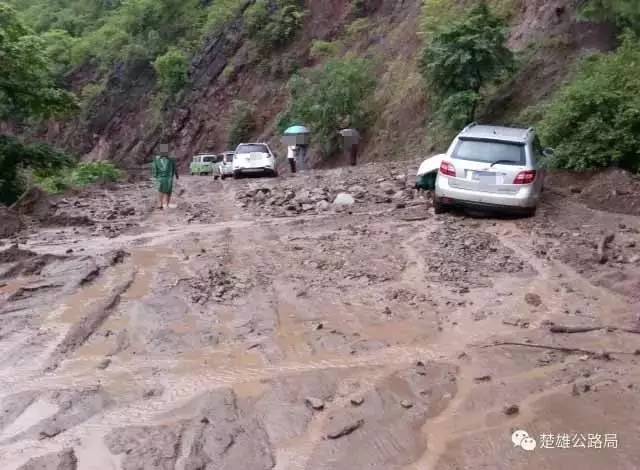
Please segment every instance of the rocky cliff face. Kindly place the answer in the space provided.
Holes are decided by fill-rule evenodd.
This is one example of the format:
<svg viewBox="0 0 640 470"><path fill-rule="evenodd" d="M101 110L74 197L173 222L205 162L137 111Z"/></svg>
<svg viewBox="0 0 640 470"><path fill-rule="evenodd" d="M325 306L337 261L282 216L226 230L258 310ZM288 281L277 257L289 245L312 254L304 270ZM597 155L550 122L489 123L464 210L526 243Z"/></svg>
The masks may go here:
<svg viewBox="0 0 640 470"><path fill-rule="evenodd" d="M43 135L46 139L85 155L86 159L108 159L132 170L150 160L157 142L167 141L184 166L195 152L225 151L234 99L242 99L255 107L256 127L255 139L270 141L278 150L282 150L275 128L278 114L287 106L287 80L296 69L318 65L309 55L312 41L342 39L347 51L375 59L379 80L376 98L379 111L374 125L365 136L364 160L369 160L430 154L433 137L425 134L424 124L429 112L417 66L420 44L417 32L421 5L421 0L370 0L364 3L369 27L356 35L348 36L345 30L352 20L349 0L307 1L308 14L304 27L293 44L281 50L262 57L246 36L241 16L228 24L221 33L208 39L192 62L189 88L165 107L160 119L154 116L151 99L155 85L155 72L149 63L121 65L111 72L105 90L94 103L89 113L68 123L52 123ZM525 59L521 73L500 93L500 97L490 106L486 118L499 121L548 96L566 75L575 59L585 52L594 49L607 49L613 46L613 32L605 26L578 22L576 18L576 0L514 0L511 39L512 47L523 52ZM79 70L70 79L74 87L79 88L94 77L91 70ZM324 165L338 164L337 159Z"/></svg>

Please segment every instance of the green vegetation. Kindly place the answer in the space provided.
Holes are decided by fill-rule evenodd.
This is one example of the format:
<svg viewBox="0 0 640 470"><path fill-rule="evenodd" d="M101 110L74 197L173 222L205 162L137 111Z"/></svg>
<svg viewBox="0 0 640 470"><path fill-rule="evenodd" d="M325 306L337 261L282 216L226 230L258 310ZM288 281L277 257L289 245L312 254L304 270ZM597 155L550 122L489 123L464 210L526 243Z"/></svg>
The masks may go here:
<svg viewBox="0 0 640 470"><path fill-rule="evenodd" d="M514 55L506 46L507 35L504 21L492 13L488 6L483 2L455 20L439 25L427 21L425 25L428 40L423 51L421 69L437 109L437 115L440 121L450 128L457 129L474 120L476 113L488 86L500 83L514 70L515 64Z"/></svg>
<svg viewBox="0 0 640 470"><path fill-rule="evenodd" d="M13 137L0 135L0 203L9 205L17 200L27 187L27 179L24 171L31 170L40 175L50 174L73 164L73 158L44 144L25 144Z"/></svg>
<svg viewBox="0 0 640 470"><path fill-rule="evenodd" d="M327 57L332 57L337 55L341 49L342 45L338 42L331 42L320 40L313 40L310 51L310 56L315 59Z"/></svg>
<svg viewBox="0 0 640 470"><path fill-rule="evenodd" d="M25 120L34 120L68 112L76 107L74 96L56 86L53 75L53 68L45 52L45 43L19 21L15 11L4 4L0 3L0 58L2 58L2 73L0 77L0 119ZM71 160L68 156L43 144L24 144L14 137L0 135L0 202L10 204L16 200L25 189L26 182L22 171L28 168L41 172L52 171L70 164Z"/></svg>
<svg viewBox="0 0 640 470"><path fill-rule="evenodd" d="M337 150L339 142L337 133L340 128L348 126L364 130L370 122L371 117L373 94L376 84L371 64L364 59L348 58L340 60L335 59L328 62L322 69L312 70L306 75L296 75L290 80L291 104L289 110L281 117L279 126L282 131L294 122L303 123L312 128L314 137L321 144L326 155L331 155Z"/></svg>
<svg viewBox="0 0 640 470"><path fill-rule="evenodd" d="M112 164L107 162L88 162L86 163L81 163L74 167L63 168L56 171L34 171L34 177L36 184L44 190L51 193L57 193L65 191L71 188L82 188L94 184L108 183L120 181L123 176L122 171Z"/></svg>
<svg viewBox="0 0 640 470"><path fill-rule="evenodd" d="M0 56L2 60L2 73L0 77L0 119L10 118L14 119L19 118L46 117L68 111L76 107L73 95L59 88L56 84L52 75L52 65L45 53L45 42L23 25L12 8L0 3Z"/></svg>
<svg viewBox="0 0 640 470"><path fill-rule="evenodd" d="M577 77L560 91L547 109L540 126L540 130L545 143L555 148L554 166L578 170L610 166L617 166L634 171L640 171L640 48L636 37L627 34L621 47L613 54L595 56L584 63Z"/></svg>
<svg viewBox="0 0 640 470"><path fill-rule="evenodd" d="M159 78L159 84L163 90L170 94L174 94L182 90L188 81L188 71L189 63L186 54L180 50L175 48L171 48L164 54L158 57L154 63L154 67Z"/></svg>
<svg viewBox="0 0 640 470"><path fill-rule="evenodd" d="M301 0L258 0L245 11L245 19L250 37L258 44L265 47L278 47L286 45L295 36L302 25L304 14Z"/></svg>
<svg viewBox="0 0 640 470"><path fill-rule="evenodd" d="M91 61L107 70L116 62L141 60L154 61L172 48L180 50L187 55L191 54L207 34L218 31L224 24L239 13L244 0L217 0L213 2L204 2L200 0L8 0L19 12L24 21L46 38L54 68L59 73L68 72L72 68Z"/></svg>
<svg viewBox="0 0 640 470"><path fill-rule="evenodd" d="M587 0L583 5L582 13L587 18L599 20L612 21L622 28L631 28L637 32L640 32L640 2L637 0Z"/></svg>
<svg viewBox="0 0 640 470"><path fill-rule="evenodd" d="M352 38L368 30L371 26L371 21L367 17L363 18L359 18L350 23L347 27L346 32L347 36Z"/></svg>
<svg viewBox="0 0 640 470"><path fill-rule="evenodd" d="M248 103L241 101L237 101L234 105L234 111L229 134L228 147L230 149L234 149L241 143L246 142L250 139L251 135L255 129L255 121L253 115L254 111Z"/></svg>

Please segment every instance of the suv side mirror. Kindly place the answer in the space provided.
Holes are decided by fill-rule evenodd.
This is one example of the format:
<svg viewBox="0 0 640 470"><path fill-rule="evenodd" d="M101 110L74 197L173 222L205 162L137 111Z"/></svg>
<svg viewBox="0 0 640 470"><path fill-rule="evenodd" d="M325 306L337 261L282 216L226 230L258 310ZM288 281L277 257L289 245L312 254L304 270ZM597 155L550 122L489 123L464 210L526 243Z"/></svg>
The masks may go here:
<svg viewBox="0 0 640 470"><path fill-rule="evenodd" d="M551 148L545 148L542 153L543 153L544 156L550 158L554 156L555 154L554 150Z"/></svg>

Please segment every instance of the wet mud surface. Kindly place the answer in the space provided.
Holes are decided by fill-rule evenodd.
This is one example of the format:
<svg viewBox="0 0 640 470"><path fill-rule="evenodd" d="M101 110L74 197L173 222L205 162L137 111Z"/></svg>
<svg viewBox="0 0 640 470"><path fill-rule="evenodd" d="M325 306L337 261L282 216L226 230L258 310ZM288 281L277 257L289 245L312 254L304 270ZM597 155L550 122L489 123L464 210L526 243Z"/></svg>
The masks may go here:
<svg viewBox="0 0 640 470"><path fill-rule="evenodd" d="M412 188L413 164L394 164L302 173L294 177L216 181L205 177L181 178L174 210L153 211L154 191L147 183L89 190L47 202L31 201L23 230L0 242L0 469L5 470L228 470L475 469L640 468L637 439L640 381L640 218L587 207L584 196L564 186L550 188L535 218L499 218L456 213L434 216L429 196ZM617 448L541 448L541 434L616 434ZM513 445L511 434L521 428L540 441L533 452ZM344 192L354 203L333 204Z"/></svg>

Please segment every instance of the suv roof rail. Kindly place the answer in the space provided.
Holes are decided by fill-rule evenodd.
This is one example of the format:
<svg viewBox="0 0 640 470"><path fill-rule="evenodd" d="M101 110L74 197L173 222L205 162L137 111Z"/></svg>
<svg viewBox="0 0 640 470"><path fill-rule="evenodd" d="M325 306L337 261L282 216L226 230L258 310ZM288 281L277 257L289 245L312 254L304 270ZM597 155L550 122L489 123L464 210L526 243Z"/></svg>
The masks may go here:
<svg viewBox="0 0 640 470"><path fill-rule="evenodd" d="M475 126L477 126L477 121L476 123L475 121L471 123L466 126L463 130L466 130L471 128Z"/></svg>

